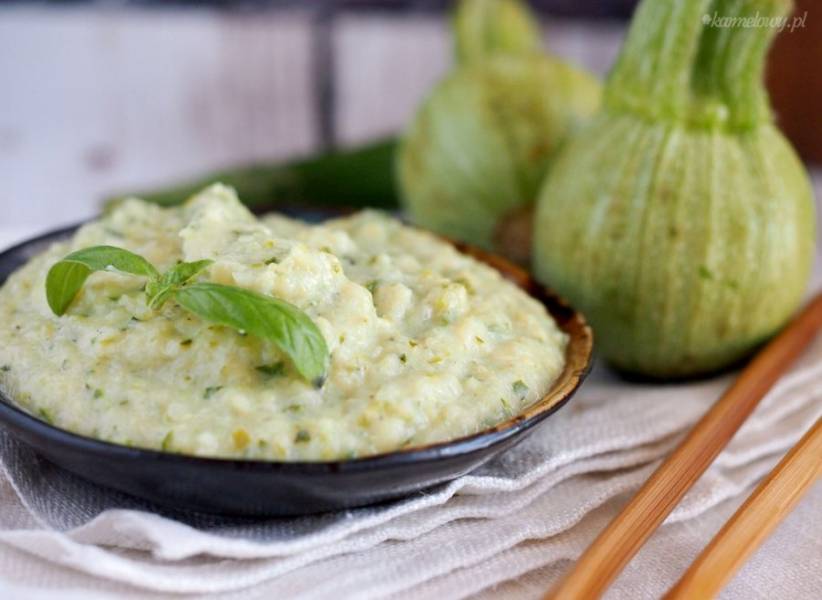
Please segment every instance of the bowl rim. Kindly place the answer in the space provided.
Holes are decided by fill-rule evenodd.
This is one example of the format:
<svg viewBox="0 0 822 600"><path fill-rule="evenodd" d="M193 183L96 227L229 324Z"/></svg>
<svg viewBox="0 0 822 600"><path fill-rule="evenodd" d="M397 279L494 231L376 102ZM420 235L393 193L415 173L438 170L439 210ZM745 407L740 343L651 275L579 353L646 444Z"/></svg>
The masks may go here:
<svg viewBox="0 0 822 600"><path fill-rule="evenodd" d="M129 459L201 466L309 474L366 472L383 468L439 461L446 458L469 454L493 446L535 426L567 403L583 382L592 369L593 333L584 316L573 308L560 296L538 282L524 269L497 255L466 243L441 238L455 246L457 250L491 267L543 305L562 331L569 335L563 370L543 397L519 413L499 423L469 435L362 457L325 461L275 461L263 459L198 456L123 445L82 435L52 425L19 408L0 388L0 424L6 422L56 443L88 452ZM0 252L0 262L23 251L33 245L60 241L89 221L79 223L52 230L24 240ZM7 276L0 280L0 287L7 281Z"/></svg>

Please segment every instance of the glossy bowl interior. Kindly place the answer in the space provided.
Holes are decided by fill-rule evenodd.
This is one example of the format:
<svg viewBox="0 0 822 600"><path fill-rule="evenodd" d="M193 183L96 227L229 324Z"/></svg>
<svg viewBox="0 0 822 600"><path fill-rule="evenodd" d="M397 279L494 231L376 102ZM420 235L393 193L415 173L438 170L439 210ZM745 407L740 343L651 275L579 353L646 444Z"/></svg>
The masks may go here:
<svg viewBox="0 0 822 600"><path fill-rule="evenodd" d="M554 294L537 283L525 271L503 259L472 247L457 244L458 249L492 266L543 303L563 331L569 335L565 367L549 392L525 411L493 427L463 438L363 458L328 462L275 462L256 460L205 458L123 446L81 436L52 426L19 409L0 390L0 424L15 437L52 462L90 481L177 509L246 516L288 516L351 508L398 498L462 476L522 440L535 427L569 400L589 371L594 336L582 316ZM0 253L0 284L24 263L56 241L72 234L76 226L42 235Z"/></svg>

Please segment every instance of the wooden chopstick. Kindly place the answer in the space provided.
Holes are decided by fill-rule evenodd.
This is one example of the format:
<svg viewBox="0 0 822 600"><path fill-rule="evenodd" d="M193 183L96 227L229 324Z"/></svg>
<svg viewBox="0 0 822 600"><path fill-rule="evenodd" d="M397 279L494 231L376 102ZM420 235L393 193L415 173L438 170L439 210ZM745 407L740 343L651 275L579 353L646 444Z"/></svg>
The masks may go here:
<svg viewBox="0 0 822 600"><path fill-rule="evenodd" d="M792 322L757 355L711 409L697 423L685 439L651 476L623 510L599 535L555 588L546 595L546 599L585 599L599 597L717 456L775 382L808 345L822 325L822 294L815 297Z"/></svg>
<svg viewBox="0 0 822 600"><path fill-rule="evenodd" d="M665 596L665 600L683 600L693 598L713 598L733 576L750 555L791 511L811 487L822 475L822 418L820 418L765 479L711 541L678 582Z"/></svg>

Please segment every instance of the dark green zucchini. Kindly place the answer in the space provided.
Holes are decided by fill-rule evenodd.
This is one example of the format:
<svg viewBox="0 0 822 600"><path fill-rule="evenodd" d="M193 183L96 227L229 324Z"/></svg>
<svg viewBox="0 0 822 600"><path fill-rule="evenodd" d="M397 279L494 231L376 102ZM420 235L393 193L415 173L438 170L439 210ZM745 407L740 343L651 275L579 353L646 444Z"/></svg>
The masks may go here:
<svg viewBox="0 0 822 600"><path fill-rule="evenodd" d="M184 183L165 188L119 195L106 200L106 207L127 196L136 196L150 202L164 206L178 205L211 183L220 182L235 188L242 202L255 212L263 212L285 206L296 206L353 208L372 207L394 210L400 206L394 179L394 157L397 139L389 138L349 149L344 149L286 162L238 167L208 174Z"/></svg>

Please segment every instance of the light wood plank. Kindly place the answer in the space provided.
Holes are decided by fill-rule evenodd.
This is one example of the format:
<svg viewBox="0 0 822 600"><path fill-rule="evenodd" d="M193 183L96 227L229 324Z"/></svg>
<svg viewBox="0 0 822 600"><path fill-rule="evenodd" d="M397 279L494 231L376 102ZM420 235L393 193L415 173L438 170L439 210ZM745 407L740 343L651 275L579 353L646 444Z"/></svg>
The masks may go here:
<svg viewBox="0 0 822 600"><path fill-rule="evenodd" d="M11 211L16 223L37 223L44 227L93 215L104 192L136 187L143 188L220 166L305 152L314 146L310 29L307 15L280 11L228 16L212 11L172 10L103 10L98 7L40 9L26 6L0 8L0 71L4 79L0 103L0 204Z"/></svg>

